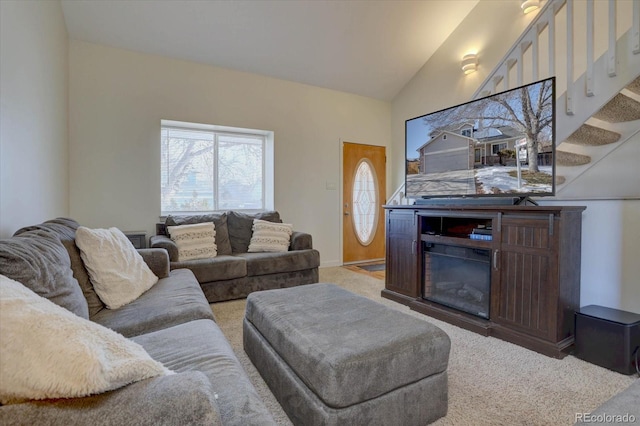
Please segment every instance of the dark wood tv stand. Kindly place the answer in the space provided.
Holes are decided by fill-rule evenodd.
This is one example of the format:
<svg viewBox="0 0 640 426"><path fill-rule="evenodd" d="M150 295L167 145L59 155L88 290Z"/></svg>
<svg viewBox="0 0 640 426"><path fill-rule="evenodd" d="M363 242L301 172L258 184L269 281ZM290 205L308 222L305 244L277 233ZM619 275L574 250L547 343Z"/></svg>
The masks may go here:
<svg viewBox="0 0 640 426"><path fill-rule="evenodd" d="M414 310L486 336L494 336L555 358L563 358L571 351L574 340L574 312L579 309L580 297L581 223L582 206L433 205L393 206L384 206L386 213L386 280L382 296L408 306ZM490 255L490 294L488 318L484 318L426 299L424 285L424 251L434 245L476 249ZM471 239L470 234L483 228L484 239Z"/></svg>

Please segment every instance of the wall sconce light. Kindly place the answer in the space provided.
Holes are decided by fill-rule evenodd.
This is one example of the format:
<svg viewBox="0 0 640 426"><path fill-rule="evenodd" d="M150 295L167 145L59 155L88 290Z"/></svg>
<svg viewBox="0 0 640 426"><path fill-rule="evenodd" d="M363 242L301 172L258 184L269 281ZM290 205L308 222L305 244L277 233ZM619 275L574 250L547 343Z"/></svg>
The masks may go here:
<svg viewBox="0 0 640 426"><path fill-rule="evenodd" d="M471 54L466 54L462 59L462 69L465 75L476 71L477 69L477 65L478 61L477 56L476 54L470 53Z"/></svg>
<svg viewBox="0 0 640 426"><path fill-rule="evenodd" d="M521 3L521 7L524 13L526 14L536 10L539 9L540 5L540 1L538 0L522 0Z"/></svg>

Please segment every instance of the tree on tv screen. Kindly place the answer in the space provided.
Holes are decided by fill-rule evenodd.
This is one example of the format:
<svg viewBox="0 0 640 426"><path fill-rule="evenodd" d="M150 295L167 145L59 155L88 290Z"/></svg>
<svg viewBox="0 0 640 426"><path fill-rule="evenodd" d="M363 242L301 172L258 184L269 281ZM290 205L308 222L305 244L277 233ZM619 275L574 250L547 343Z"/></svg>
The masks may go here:
<svg viewBox="0 0 640 426"><path fill-rule="evenodd" d="M480 99L424 117L424 124L435 130L453 127L457 124L473 122L482 128L509 126L526 135L526 145L528 156L528 171L533 172L539 172L538 157L542 143L552 141L553 107L553 82L551 78L540 82Z"/></svg>

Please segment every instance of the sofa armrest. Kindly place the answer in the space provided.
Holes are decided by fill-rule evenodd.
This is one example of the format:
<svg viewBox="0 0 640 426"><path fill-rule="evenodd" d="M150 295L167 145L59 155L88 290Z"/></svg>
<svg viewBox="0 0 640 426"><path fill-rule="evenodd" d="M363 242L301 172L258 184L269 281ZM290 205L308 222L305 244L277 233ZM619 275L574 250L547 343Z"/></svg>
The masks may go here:
<svg viewBox="0 0 640 426"><path fill-rule="evenodd" d="M130 424L156 426L161 425L194 424L221 425L215 392L204 373L197 371L191 371L178 374L153 378L134 383L114 391L82 398L47 400L0 406L0 425L52 424L86 424L117 425Z"/></svg>
<svg viewBox="0 0 640 426"><path fill-rule="evenodd" d="M311 249L313 248L312 243L312 236L307 233L296 231L291 234L290 246L289 250L300 250Z"/></svg>
<svg viewBox="0 0 640 426"><path fill-rule="evenodd" d="M168 237L164 235L155 235L150 238L150 246L153 248L160 248L165 249L168 253L170 261L174 262L178 261L178 248L176 244Z"/></svg>
<svg viewBox="0 0 640 426"><path fill-rule="evenodd" d="M164 278L169 275L170 267L169 257L167 251L163 249L159 248L149 248L147 249L138 249L138 252L142 257L145 262L150 268L153 273L159 278Z"/></svg>
<svg viewBox="0 0 640 426"><path fill-rule="evenodd" d="M578 414L582 414L579 419L575 424L576 426L589 424L610 425L619 422L595 421L600 416L605 417L610 416L612 419L618 416L622 419L626 418L631 419L636 419L640 418L640 406L638 402L640 399L640 380L636 380L628 388L617 394L599 406L590 413L589 418L587 418L586 413L576 413L576 418L578 418ZM636 423L635 420L631 420L630 423ZM623 420L618 423L626 423Z"/></svg>

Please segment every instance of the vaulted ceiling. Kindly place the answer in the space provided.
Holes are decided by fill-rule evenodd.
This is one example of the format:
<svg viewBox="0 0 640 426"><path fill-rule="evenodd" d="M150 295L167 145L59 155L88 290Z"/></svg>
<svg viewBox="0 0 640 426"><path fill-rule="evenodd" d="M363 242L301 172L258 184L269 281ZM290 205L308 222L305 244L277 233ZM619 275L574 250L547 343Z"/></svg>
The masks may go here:
<svg viewBox="0 0 640 426"><path fill-rule="evenodd" d="M222 1L186 0L122 1L100 0L62 0L63 11L70 38L104 45L202 63L352 93L383 100L390 101L417 72L480 0L424 0L420 1L370 0L250 0Z"/></svg>

